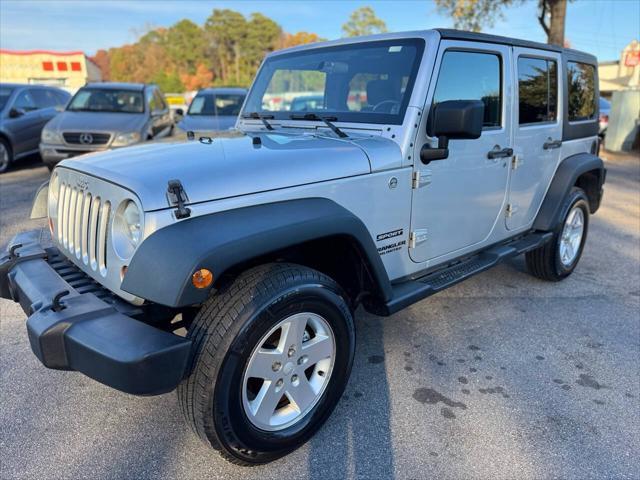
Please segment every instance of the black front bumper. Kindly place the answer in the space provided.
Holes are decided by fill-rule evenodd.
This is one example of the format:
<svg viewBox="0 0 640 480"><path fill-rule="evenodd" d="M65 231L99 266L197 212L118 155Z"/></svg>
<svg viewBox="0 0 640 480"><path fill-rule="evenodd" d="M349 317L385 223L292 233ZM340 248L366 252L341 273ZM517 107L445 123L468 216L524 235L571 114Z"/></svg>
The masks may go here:
<svg viewBox="0 0 640 480"><path fill-rule="evenodd" d="M182 379L185 372L192 341L131 318L138 309L116 297L101 287L66 259L54 248L44 248L40 241L40 231L21 233L10 242L7 250L0 259L0 296L18 302L28 316L27 329L32 351L47 368L66 370L76 370L106 385L131 394L150 395L165 393L174 389Z"/></svg>

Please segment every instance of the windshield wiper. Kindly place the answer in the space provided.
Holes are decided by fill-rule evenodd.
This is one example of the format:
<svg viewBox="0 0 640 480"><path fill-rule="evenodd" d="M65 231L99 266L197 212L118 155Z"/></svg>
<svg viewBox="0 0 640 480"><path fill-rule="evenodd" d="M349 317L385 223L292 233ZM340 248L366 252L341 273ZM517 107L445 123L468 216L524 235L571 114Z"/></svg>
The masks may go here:
<svg viewBox="0 0 640 480"><path fill-rule="evenodd" d="M257 119L261 120L265 127L269 130L274 130L274 127L266 120L268 119L272 119L275 117L272 115L262 115L257 112L251 112L243 114L243 118L253 119Z"/></svg>
<svg viewBox="0 0 640 480"><path fill-rule="evenodd" d="M349 136L331 122L337 121L337 117L332 116L322 117L314 113L307 113L303 115L295 114L290 115L290 118L294 120L300 120L321 121L325 123L333 132L341 138L346 138Z"/></svg>

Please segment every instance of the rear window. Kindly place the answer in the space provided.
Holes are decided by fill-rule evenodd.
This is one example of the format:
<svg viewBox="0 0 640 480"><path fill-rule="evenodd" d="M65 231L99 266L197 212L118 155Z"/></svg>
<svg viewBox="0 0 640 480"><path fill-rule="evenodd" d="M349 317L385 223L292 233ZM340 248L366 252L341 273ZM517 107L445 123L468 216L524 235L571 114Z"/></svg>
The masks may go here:
<svg viewBox="0 0 640 480"><path fill-rule="evenodd" d="M556 121L557 112L557 70L555 61L540 58L520 57L518 61L518 85L519 107L519 125Z"/></svg>
<svg viewBox="0 0 640 480"><path fill-rule="evenodd" d="M568 117L569 121L579 121L595 119L596 115L595 74L595 70L594 66L588 64L577 62L567 62L568 91Z"/></svg>

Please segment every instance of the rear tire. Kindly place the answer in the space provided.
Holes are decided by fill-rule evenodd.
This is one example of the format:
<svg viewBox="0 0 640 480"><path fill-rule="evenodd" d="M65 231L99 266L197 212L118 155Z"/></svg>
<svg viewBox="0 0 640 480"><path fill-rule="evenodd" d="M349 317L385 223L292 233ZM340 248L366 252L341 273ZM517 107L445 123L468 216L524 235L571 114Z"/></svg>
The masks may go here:
<svg viewBox="0 0 640 480"><path fill-rule="evenodd" d="M196 316L187 334L194 341L189 373L177 389L182 412L193 430L205 443L220 451L225 458L233 463L246 466L270 462L287 454L304 444L326 421L342 395L350 374L355 350L355 332L351 312L340 288L333 280L314 270L294 264L268 264L248 270L210 297ZM320 360L315 360L318 345L331 346L323 340L330 339L334 348L318 353ZM284 327L290 319L297 319L297 328ZM269 398L273 399L259 414L263 402Z"/></svg>
<svg viewBox="0 0 640 480"><path fill-rule="evenodd" d="M526 253L525 257L528 270L534 276L541 279L551 281L559 281L570 275L577 265L581 257L587 237L589 221L589 208L588 199L584 191L575 186L565 200L562 211L561 221L555 230L553 238L543 246Z"/></svg>

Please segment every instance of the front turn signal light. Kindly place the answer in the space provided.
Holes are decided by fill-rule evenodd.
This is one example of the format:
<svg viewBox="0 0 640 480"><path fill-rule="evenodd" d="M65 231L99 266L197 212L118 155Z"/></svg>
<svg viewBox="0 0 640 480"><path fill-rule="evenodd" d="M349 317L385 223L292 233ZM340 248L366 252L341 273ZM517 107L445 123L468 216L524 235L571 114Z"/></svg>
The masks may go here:
<svg viewBox="0 0 640 480"><path fill-rule="evenodd" d="M195 287L199 289L203 289L208 287L212 284L213 280L213 276L212 272L207 269L202 268L196 271L192 276L192 282Z"/></svg>

